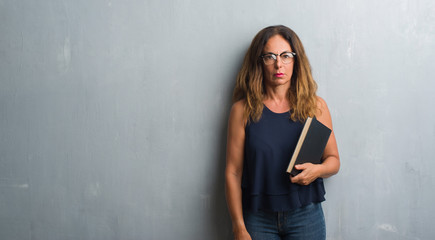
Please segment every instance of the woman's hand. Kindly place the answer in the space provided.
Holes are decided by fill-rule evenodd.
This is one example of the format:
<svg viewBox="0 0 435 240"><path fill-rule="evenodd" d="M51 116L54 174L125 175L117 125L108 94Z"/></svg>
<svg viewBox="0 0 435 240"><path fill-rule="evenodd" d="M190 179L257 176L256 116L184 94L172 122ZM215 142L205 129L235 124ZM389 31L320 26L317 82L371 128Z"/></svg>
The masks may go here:
<svg viewBox="0 0 435 240"><path fill-rule="evenodd" d="M335 136L332 125L332 122L329 110L325 102L322 98L318 97L318 111L316 115L317 119L325 125L332 130L332 131L327 144L324 150L322 158L322 164L316 164L306 163L294 166L298 170L302 170L302 172L295 176L290 178L291 182L302 185L307 185L311 183L318 178L327 178L335 174L339 171L340 165L340 160L337 147Z"/></svg>
<svg viewBox="0 0 435 240"><path fill-rule="evenodd" d="M308 185L318 178L321 174L321 170L322 166L319 164L305 163L303 164L295 165L295 169L303 171L297 175L293 177L289 176L292 183L294 183L302 185Z"/></svg>
<svg viewBox="0 0 435 240"><path fill-rule="evenodd" d="M250 237L249 233L246 230L242 231L234 232L234 240L252 240L251 235Z"/></svg>

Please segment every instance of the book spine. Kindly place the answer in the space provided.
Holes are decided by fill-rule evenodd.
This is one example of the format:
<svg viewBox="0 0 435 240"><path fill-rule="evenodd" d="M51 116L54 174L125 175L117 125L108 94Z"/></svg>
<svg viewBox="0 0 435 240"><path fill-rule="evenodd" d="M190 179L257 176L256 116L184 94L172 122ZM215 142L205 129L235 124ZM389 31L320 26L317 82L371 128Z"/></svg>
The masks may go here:
<svg viewBox="0 0 435 240"><path fill-rule="evenodd" d="M297 157L305 139L307 133L310 127L312 120L312 118L308 117L305 124L304 125L302 132L299 138L296 146L288 167L287 170L287 171L289 174L292 170L296 161Z"/></svg>

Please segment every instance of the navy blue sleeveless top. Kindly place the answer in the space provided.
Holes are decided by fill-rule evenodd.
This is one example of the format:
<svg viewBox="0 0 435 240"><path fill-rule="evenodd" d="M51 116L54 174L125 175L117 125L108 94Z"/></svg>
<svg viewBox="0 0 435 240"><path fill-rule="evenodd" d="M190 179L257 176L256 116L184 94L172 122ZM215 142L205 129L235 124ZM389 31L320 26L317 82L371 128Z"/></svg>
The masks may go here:
<svg viewBox="0 0 435 240"><path fill-rule="evenodd" d="M242 200L243 208L253 211L261 210L272 211L286 211L304 206L314 202L320 202L324 201L325 190L323 183L323 179L319 178L310 184L306 186L291 183L289 175L286 171L291 157L294 150L303 127L303 123L299 122L295 122L290 119L290 113L275 113L264 106L262 115L259 122L249 121L245 129L245 138L244 157L242 181Z"/></svg>

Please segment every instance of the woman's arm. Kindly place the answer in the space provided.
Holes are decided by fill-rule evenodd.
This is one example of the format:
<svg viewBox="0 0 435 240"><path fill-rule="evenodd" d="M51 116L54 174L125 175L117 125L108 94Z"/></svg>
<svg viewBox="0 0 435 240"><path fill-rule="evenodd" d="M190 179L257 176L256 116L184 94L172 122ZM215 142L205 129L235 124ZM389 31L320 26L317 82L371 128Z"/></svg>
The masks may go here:
<svg viewBox="0 0 435 240"><path fill-rule="evenodd" d="M324 151L322 158L322 164L314 164L308 163L297 165L296 164L295 168L303 171L294 177L291 177L291 182L303 185L308 185L316 179L320 177L321 178L326 178L331 176L335 174L339 171L340 166L340 162L338 150L336 141L332 125L332 122L329 110L326 103L322 98L318 97L318 102L319 110L316 117L319 121L332 130L330 137Z"/></svg>
<svg viewBox="0 0 435 240"><path fill-rule="evenodd" d="M243 168L243 162L245 135L245 130L244 130L246 122L243 115L244 109L244 103L240 101L235 103L232 107L229 118L227 142L226 165L225 175L226 183L226 197L230 215L231 216L234 235L236 240L251 239L246 229L243 218L242 205L242 198L241 183Z"/></svg>

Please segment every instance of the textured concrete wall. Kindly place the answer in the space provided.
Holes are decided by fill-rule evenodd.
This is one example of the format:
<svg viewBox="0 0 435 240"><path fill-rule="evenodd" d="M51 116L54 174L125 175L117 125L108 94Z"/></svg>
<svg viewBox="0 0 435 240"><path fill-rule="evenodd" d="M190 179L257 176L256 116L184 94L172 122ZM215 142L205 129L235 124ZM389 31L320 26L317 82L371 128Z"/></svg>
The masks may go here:
<svg viewBox="0 0 435 240"><path fill-rule="evenodd" d="M433 101L435 92L434 70L435 48L435 2L430 0L364 0L298 1L294 0L250 1L151 0L145 1L28 1L0 0L0 239L42 239L231 239L231 229L224 196L225 135L232 88L244 54L253 36L263 27L282 23L294 29L303 41L319 86L319 93L327 102L331 110L342 163L341 173L326 181L327 199L324 205L328 239L430 239L435 237L433 200L435 196L434 158L435 132Z"/></svg>

